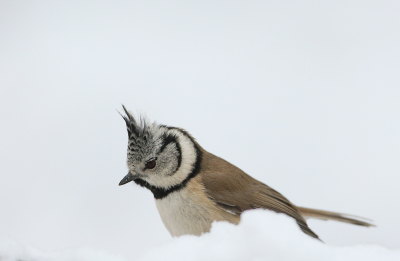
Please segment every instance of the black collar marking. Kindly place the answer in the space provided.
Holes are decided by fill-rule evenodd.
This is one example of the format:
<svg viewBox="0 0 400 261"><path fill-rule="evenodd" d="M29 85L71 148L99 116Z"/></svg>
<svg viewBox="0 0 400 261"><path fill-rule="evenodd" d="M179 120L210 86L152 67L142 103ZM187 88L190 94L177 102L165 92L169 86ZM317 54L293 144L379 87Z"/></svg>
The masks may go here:
<svg viewBox="0 0 400 261"><path fill-rule="evenodd" d="M195 165L192 171L185 180L184 179L181 183L167 189L162 188L151 185L149 183L142 179L138 179L134 180L135 183L150 190L153 194L155 199L161 199L167 196L171 193L183 189L189 181L193 178L199 173L201 168L202 154L200 149L194 141L192 137L185 132L179 129L178 130L186 136L191 140L194 146L196 153L196 158ZM177 146L180 151L180 147L177 141L176 142ZM166 127L169 129L177 129L172 127ZM179 164L180 166L180 161Z"/></svg>

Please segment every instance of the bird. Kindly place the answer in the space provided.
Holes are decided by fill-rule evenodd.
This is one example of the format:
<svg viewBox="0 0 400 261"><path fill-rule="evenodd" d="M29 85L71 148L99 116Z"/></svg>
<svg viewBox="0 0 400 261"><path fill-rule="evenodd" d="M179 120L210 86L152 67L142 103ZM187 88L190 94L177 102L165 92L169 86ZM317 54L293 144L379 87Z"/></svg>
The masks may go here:
<svg viewBox="0 0 400 261"><path fill-rule="evenodd" d="M225 160L203 149L197 141L184 129L151 122L145 117L141 116L137 119L122 105L125 115L120 113L126 124L128 135L127 162L129 173L120 181L119 186L132 182L149 190L153 193L156 205L162 221L173 238L183 235L200 235L210 231L211 225L214 221L225 221L235 224L239 223L241 214L246 210L257 209L265 209L284 214L294 219L301 231L313 238L320 240L317 234L312 231L305 220L311 218L326 220L334 220L361 226L369 227L374 225L358 217L345 214L296 206L280 193L270 187L247 174L239 168Z"/></svg>

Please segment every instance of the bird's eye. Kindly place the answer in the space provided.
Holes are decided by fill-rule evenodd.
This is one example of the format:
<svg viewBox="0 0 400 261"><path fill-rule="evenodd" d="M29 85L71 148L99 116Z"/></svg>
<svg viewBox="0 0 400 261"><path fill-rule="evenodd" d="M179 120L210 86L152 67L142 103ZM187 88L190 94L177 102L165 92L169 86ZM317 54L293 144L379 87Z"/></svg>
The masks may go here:
<svg viewBox="0 0 400 261"><path fill-rule="evenodd" d="M152 159L147 162L145 166L146 166L147 169L153 169L156 165L156 158L154 159Z"/></svg>

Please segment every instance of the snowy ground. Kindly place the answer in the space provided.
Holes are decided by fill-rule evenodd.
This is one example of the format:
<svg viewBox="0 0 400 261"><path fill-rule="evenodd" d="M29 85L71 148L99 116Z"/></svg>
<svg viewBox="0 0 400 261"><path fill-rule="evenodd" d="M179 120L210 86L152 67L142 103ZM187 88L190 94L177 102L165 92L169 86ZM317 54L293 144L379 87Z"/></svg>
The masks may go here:
<svg viewBox="0 0 400 261"><path fill-rule="evenodd" d="M80 249L55 253L45 253L35 248L23 246L15 241L9 238L4 237L0 237L0 260L3 261L124 261L125 259L120 257L112 256L106 253L100 251L96 251L88 249Z"/></svg>
<svg viewBox="0 0 400 261"><path fill-rule="evenodd" d="M271 260L290 261L294 260L301 261L352 261L356 260L371 261L400 261L400 249L394 250L375 245L361 245L349 247L333 247L305 235L300 230L293 220L283 215L264 210L252 210L244 213L241 223L237 226L223 222L214 223L212 231L199 237L193 236L184 236L174 239L146 254L141 260L146 261L162 260L167 261L214 260L225 261L252 261ZM0 238L0 261L15 261L19 260L28 261L38 260L43 261L122 261L126 259L109 255L105 253L82 249L60 253L46 254L32 248L23 247L9 239Z"/></svg>

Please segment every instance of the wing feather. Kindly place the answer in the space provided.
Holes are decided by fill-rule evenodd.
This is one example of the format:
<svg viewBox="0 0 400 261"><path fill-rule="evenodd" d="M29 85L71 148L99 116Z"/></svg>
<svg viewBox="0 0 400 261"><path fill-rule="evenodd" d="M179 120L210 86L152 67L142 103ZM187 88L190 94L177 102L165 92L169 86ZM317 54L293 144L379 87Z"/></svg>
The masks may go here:
<svg viewBox="0 0 400 261"><path fill-rule="evenodd" d="M222 159L210 153L203 151L202 175L202 182L209 197L221 208L225 210L239 215L246 210L259 208L272 210L278 213L283 213L295 219L303 232L313 237L318 239L318 237L308 226L305 220L295 205L294 205L286 198L278 192L266 185L248 175L237 167Z"/></svg>

